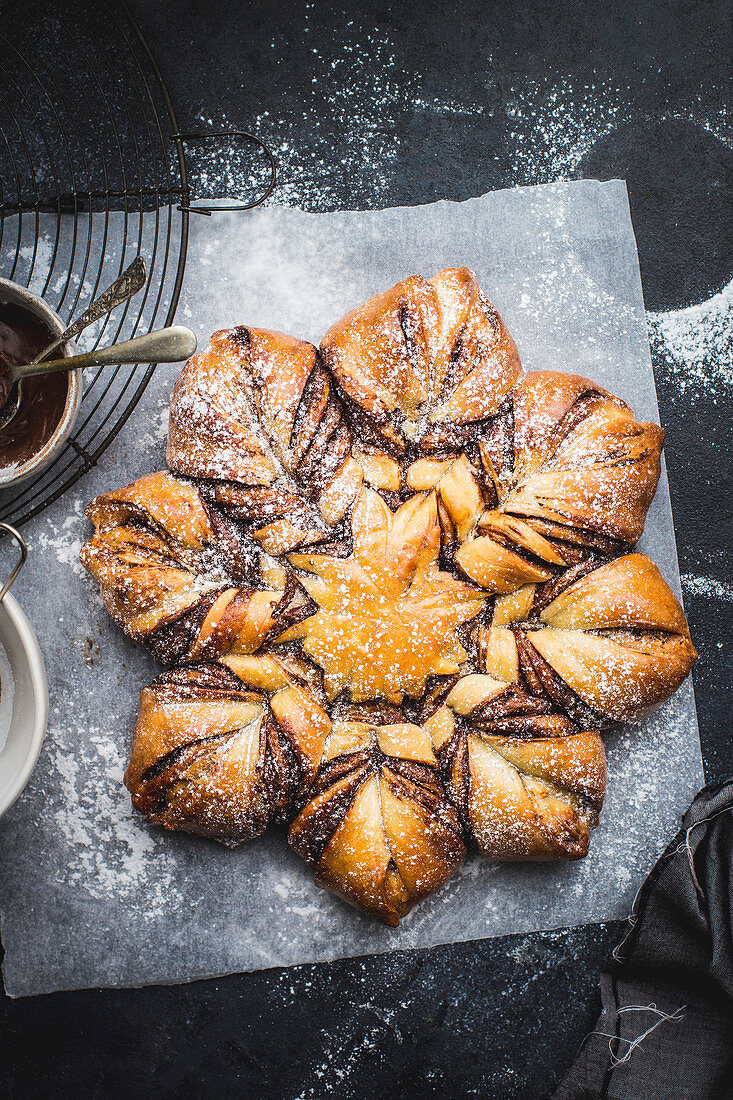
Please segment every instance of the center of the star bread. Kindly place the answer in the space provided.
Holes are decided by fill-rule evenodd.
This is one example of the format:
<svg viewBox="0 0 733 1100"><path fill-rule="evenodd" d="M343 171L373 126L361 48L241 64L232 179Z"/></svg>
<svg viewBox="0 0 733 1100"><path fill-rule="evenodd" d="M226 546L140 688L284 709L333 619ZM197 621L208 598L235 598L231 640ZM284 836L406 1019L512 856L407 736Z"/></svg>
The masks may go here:
<svg viewBox="0 0 733 1100"><path fill-rule="evenodd" d="M487 596L480 590L439 569L440 531L434 494L415 496L393 513L378 494L366 488L359 497L352 516L353 554L346 559L316 554L291 554L291 561L301 572L301 581L319 610L281 638L286 642L300 637L304 652L323 669L326 694L331 700L345 690L355 702L382 698L398 704L405 695L420 696L430 675L449 675L458 672L467 655L457 635L457 627L478 615Z"/></svg>

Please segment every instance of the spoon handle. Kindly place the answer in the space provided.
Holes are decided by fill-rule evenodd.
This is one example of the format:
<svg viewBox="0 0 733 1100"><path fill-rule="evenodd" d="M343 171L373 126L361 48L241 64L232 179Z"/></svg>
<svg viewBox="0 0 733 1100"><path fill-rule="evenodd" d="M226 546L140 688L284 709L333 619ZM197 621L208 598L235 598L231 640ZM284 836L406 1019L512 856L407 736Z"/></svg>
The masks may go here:
<svg viewBox="0 0 733 1100"><path fill-rule="evenodd" d="M189 358L196 351L197 341L193 332L185 326L171 326L106 348L62 359L31 363L15 367L14 372L17 379L50 373L73 370L94 366L145 362L149 363L176 362Z"/></svg>
<svg viewBox="0 0 733 1100"><path fill-rule="evenodd" d="M56 339L36 358L35 363L45 359L54 351L78 335L91 324L105 316L136 293L144 286L147 276L145 263L141 255L137 257L112 285L94 300L90 306Z"/></svg>

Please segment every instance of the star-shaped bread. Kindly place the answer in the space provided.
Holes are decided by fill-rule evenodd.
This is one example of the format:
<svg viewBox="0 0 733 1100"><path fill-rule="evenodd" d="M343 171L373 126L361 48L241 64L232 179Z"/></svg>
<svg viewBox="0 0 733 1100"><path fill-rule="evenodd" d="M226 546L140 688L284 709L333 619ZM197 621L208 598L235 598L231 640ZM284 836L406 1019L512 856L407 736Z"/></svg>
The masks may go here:
<svg viewBox="0 0 733 1100"><path fill-rule="evenodd" d="M376 491L363 487L352 516L353 553L347 558L318 554L291 554L288 559L303 574L300 581L319 609L281 637L280 642L301 641L304 652L323 670L325 694L330 701L346 691L355 703L380 698L399 705L405 696L420 697L430 676L456 675L467 656L457 629L481 612L487 593L439 568L440 530L435 493L415 495L393 512Z"/></svg>
<svg viewBox="0 0 733 1100"><path fill-rule="evenodd" d="M80 553L116 623L166 667L142 692L125 783L149 823L236 843L252 840L272 823L287 824L289 843L313 870L315 882L369 915L395 927L413 905L444 885L470 850L492 860L581 859L603 806L607 765L600 731L619 721L637 721L673 694L697 657L682 609L657 567L635 549L659 478L663 430L636 419L629 405L587 378L543 369L524 374L513 338L471 271L459 267L427 279L413 275L349 313L328 330L319 348L295 337L242 325L213 334L210 345L187 363L173 391L166 458L169 467L97 498L87 510L96 530Z"/></svg>

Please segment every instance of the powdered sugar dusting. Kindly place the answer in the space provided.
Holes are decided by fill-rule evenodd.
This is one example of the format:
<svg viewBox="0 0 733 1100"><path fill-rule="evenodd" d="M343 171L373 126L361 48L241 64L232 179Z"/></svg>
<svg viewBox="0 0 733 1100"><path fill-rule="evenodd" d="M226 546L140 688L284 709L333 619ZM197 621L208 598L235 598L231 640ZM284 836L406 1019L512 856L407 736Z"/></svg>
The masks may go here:
<svg viewBox="0 0 733 1100"><path fill-rule="evenodd" d="M583 157L590 151L598 139L612 132L624 114L624 102L619 90L609 84L595 83L579 87L567 78L553 84L550 80L530 81L523 87L510 89L506 112L514 124L511 136L516 143L515 162L515 184L527 184L573 178Z"/></svg>
<svg viewBox="0 0 733 1100"><path fill-rule="evenodd" d="M117 791L125 814L133 815L119 781L138 686L153 676L152 664L105 627L100 666L74 664L72 644L54 646L46 666L57 684L71 682L32 784L0 829L0 842L18 868L1 888L6 984L15 994L113 982L136 984L435 944L621 916L664 841L663 837L702 779L691 694L687 688L653 723L631 731L628 746L608 737L611 782L606 809L587 860L579 864L500 866L470 859L448 885L412 912L397 933L378 926L313 887L308 870L276 834L231 851L204 842L152 833L175 869L174 885L183 898L176 912L196 915L196 920L169 920L164 908L154 928L155 952L149 951L152 923L131 908L129 922L97 884L99 898L63 880L68 841L51 816L61 798L61 776L50 754L64 728L63 753L105 774L107 769L93 740L109 735L97 709L120 710L116 777L103 779L110 797ZM571 364L615 391L627 384L638 414L653 417L653 394L636 283L624 278L633 253L622 186L579 183L542 192L490 195L468 204L447 204L375 214L313 218L294 210L271 209L192 223L188 300L191 324L203 337L215 328L245 320L299 332L305 308L318 317L314 338L321 335L327 307L333 317L409 271L432 272L445 262L472 263L486 249L483 278L522 350L532 340L538 366L568 369L567 344L578 342L578 315L569 312L572 286L553 313L551 293L532 299L534 281L525 288L529 301L510 316L505 305L520 302L516 276L537 278L572 246L585 263L581 273L571 264L564 277L584 299L583 283L617 287L619 302L629 303L624 339L610 326L600 367ZM68 639L99 634L102 618L77 573L56 559L65 546L42 545L19 580L20 598L38 625L65 616ZM107 453L103 470L91 471L86 481L87 498L139 475L144 468L132 420L126 438ZM583 250L585 210L597 207L599 192L609 211L608 229L625 261L615 266L591 247ZM219 232L222 267L233 272L232 281L202 293L195 277L204 242ZM650 544L674 575L667 493L648 522ZM168 869L158 847L142 854L137 894L149 892L151 879ZM67 516L60 503L28 526L34 541L40 531L57 540ZM258 250L264 241L278 279L253 278L253 237ZM297 295L297 284L282 285L294 251L313 272ZM157 371L140 407L152 411L171 383ZM57 919L83 899L90 925L82 931ZM330 1078L324 1059L316 1058L305 1092L317 1096L319 1083ZM525 226L533 240L541 232L546 249L541 258L524 245ZM114 972L103 950L112 928L118 936ZM54 885L54 912L29 922L28 912L41 910ZM34 823L49 823L48 845L39 851ZM58 965L50 968L44 947L52 936L57 946ZM329 198L325 170L316 180L317 199ZM557 238L552 231L560 207L568 214ZM107 869L120 859L120 845L112 838L114 857L104 858ZM85 795L81 771L71 783L79 798ZM66 536L89 532L82 519ZM341 1036L346 1044L359 1042L358 1031ZM539 360L548 343L555 358ZM461 257L448 254L458 238ZM591 302L589 324L599 313ZM343 244L343 257L331 238Z"/></svg>
<svg viewBox="0 0 733 1100"><path fill-rule="evenodd" d="M716 402L717 395L729 390L733 383L733 280L719 293L702 303L676 311L647 314L650 342L657 357L656 361L663 378L674 386L677 391L694 403L702 398Z"/></svg>
<svg viewBox="0 0 733 1100"><path fill-rule="evenodd" d="M367 44L345 39L326 58L319 46L310 47L314 69L319 68L318 80L314 75L312 92L305 92L300 112L275 118L267 109L256 116L252 129L271 146L278 163L278 187L267 203L274 204L301 205L306 198L310 209L327 209L334 204L339 184L346 177L354 190L370 194L370 206L384 205L393 180L401 143L395 126L389 124L410 100L410 86L400 68L395 47L384 33L373 31ZM196 175L203 194L243 196L251 179L235 149L226 147L210 154ZM334 160L333 141L320 125L324 115L339 132L340 160ZM201 116L200 121L205 127L224 128L235 127L226 117ZM262 190L267 175L255 172L256 190ZM464 110L460 104L447 104L448 111ZM439 105L424 102L426 110Z"/></svg>
<svg viewBox="0 0 733 1100"><path fill-rule="evenodd" d="M515 143L514 184L530 184L573 179L579 174L583 158L591 152L598 141L611 134L629 119L628 91L611 80L597 80L582 84L568 77L557 80L548 77L519 84L508 89L505 112L514 125L510 135ZM686 104L663 112L657 117L659 122L689 122L700 127L728 146L732 145L729 114L724 104L712 113L701 102L700 95L693 95Z"/></svg>
<svg viewBox="0 0 733 1100"><path fill-rule="evenodd" d="M684 573L681 577L683 588L692 595L715 600L733 601L733 584L719 580L711 576L701 576L688 573Z"/></svg>
<svg viewBox="0 0 733 1100"><path fill-rule="evenodd" d="M164 836L147 829L134 815L128 794L122 783L124 768L123 753L108 732L100 727L61 730L52 726L48 734L51 745L51 759L58 778L61 797L53 817L55 824L67 843L67 860L57 868L58 881L100 900L111 899L138 910L145 919L151 919L165 910L174 911L183 899L176 886L175 861L167 856Z"/></svg>
<svg viewBox="0 0 733 1100"><path fill-rule="evenodd" d="M38 540L39 546L53 553L57 562L64 567L69 568L79 577L85 577L86 573L79 559L83 538L83 529L86 524L83 501L78 498L72 502L68 502L69 513L58 526L51 526L49 530L39 532Z"/></svg>

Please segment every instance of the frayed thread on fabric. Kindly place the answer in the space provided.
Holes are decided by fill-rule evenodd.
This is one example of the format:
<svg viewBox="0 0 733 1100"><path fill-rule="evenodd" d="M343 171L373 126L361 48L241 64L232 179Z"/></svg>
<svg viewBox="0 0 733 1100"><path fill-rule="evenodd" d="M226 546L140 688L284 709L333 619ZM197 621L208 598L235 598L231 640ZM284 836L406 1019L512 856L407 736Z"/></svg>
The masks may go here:
<svg viewBox="0 0 733 1100"><path fill-rule="evenodd" d="M684 1010L687 1006L683 1005L670 1014L659 1009L653 1003L646 1006L635 1005L619 1007L617 1015L627 1012L640 1012L651 1013L659 1017L649 1027L633 1039L601 1031L591 1032L588 1038L594 1035L609 1039L610 1064L614 1069L628 1062L635 1051L647 1037L663 1023L673 1021L679 1021L684 1019ZM627 1048L623 1054L619 1054L619 1049L622 1044L627 1044Z"/></svg>
<svg viewBox="0 0 733 1100"><path fill-rule="evenodd" d="M690 836L692 832L697 826L708 823L725 813L729 813L733 812L730 806L726 806L712 814L694 823L686 830L684 842L676 849L675 854L685 851L687 853L691 875L695 889L699 899L702 903L706 903L706 896L698 880L694 865L694 854L691 847L690 840Z"/></svg>
<svg viewBox="0 0 733 1100"><path fill-rule="evenodd" d="M701 825L706 824L725 813L733 812L730 806L725 806L711 815L705 817L695 822L685 831L684 840L669 855L669 859L683 852L687 854L692 879L699 901L704 904L706 900L706 896L698 880L694 865L694 853L691 846L690 837L694 829ZM620 954L636 927L640 916L637 904L646 883L642 883L635 895L627 921L628 925L628 931L622 940L613 950L611 954L614 960L619 963L623 963L625 958Z"/></svg>

